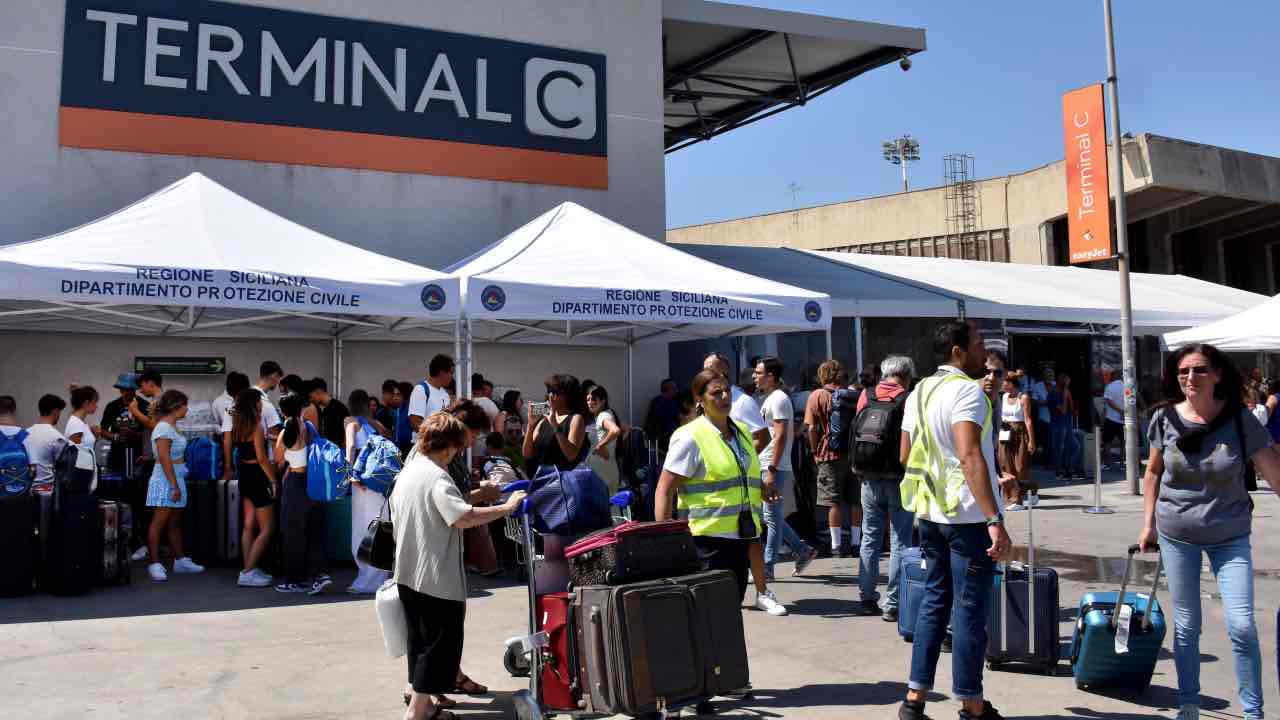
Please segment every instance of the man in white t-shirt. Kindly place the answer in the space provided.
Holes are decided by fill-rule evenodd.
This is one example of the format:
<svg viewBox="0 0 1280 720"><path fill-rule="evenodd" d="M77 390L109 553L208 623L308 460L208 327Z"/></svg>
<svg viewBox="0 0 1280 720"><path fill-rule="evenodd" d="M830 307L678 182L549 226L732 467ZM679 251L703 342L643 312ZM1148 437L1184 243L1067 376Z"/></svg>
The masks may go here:
<svg viewBox="0 0 1280 720"><path fill-rule="evenodd" d="M773 580L773 568L780 544L785 543L795 552L795 566L793 574L800 575L816 556L816 551L805 543L786 521L782 496L787 491L794 492L791 453L794 436L794 410L790 399L782 389L783 364L777 358L767 357L758 362L753 376L757 389L763 393L762 416L770 431L770 443L760 452L765 506L763 516L769 531L764 553L765 575L767 580Z"/></svg>
<svg viewBox="0 0 1280 720"><path fill-rule="evenodd" d="M30 463L36 470L32 481L37 485L51 485L54 481L54 464L58 454L69 442L57 428L61 414L67 405L60 397L48 394L41 397L38 402L39 417L37 423L27 429L28 436L24 443Z"/></svg>
<svg viewBox="0 0 1280 720"><path fill-rule="evenodd" d="M757 454L770 442L770 433L764 421L761 408L754 397L735 384L731 384L731 403L730 417L746 427L752 438L754 450ZM772 616L786 616L788 611L767 587L762 545L758 541L750 546L749 553L752 578L756 591L756 608ZM716 371L729 378L729 363L727 358L719 353L712 353L704 359L703 369Z"/></svg>
<svg viewBox="0 0 1280 720"><path fill-rule="evenodd" d="M446 388L454 380L455 362L450 356L439 354L432 358L428 366L428 375L426 379L415 386L409 400L409 422L415 433L424 419L434 413L445 409L449 403L449 397Z"/></svg>
<svg viewBox="0 0 1280 720"><path fill-rule="evenodd" d="M975 379L984 375L986 355L983 339L975 324L952 320L941 323L934 332L934 349L942 364L935 375L922 381L907 399L902 426L900 457L907 468L902 487L904 506L916 512L926 575L915 628L907 696L899 711L899 720L924 720L925 699L934 686L937 660L950 622L954 624L952 696L964 705L959 717L977 720L1002 717L983 697L982 672L988 637L987 622L995 564L1012 549L997 500L999 493L991 428L993 409L987 396Z"/></svg>
<svg viewBox="0 0 1280 720"><path fill-rule="evenodd" d="M1105 370L1110 378L1105 387L1103 394L1104 421L1102 430L1103 452L1104 462L1111 464L1112 448L1118 445L1121 449L1119 465L1123 467L1124 459L1124 424L1125 390L1123 381L1114 370Z"/></svg>

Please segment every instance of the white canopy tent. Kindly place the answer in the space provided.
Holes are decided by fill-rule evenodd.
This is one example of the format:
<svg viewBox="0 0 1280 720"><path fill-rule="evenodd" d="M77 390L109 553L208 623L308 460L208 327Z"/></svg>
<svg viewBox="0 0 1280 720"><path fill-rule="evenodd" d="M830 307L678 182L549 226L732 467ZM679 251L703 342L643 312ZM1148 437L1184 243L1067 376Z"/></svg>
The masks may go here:
<svg viewBox="0 0 1280 720"><path fill-rule="evenodd" d="M1241 312L1218 321L1180 331L1167 333L1162 337L1169 350L1176 350L1186 345L1202 343L1211 344L1226 352L1280 352L1280 294Z"/></svg>
<svg viewBox="0 0 1280 720"><path fill-rule="evenodd" d="M811 330L830 333L830 299L828 295L787 285L717 265L635 232L573 203L563 203L450 269L461 283L464 306L462 359L470 359L472 337L495 342L540 342L624 345L628 348L627 399L631 406L631 347L638 342ZM462 368L470 374L469 361Z"/></svg>
<svg viewBox="0 0 1280 720"><path fill-rule="evenodd" d="M350 245L288 220L236 194L198 172L101 219L49 237L0 247L0 330L133 334L200 337L325 338L334 341L334 381L341 383L341 346L344 336L375 338L413 329L451 336L462 305L457 278Z"/></svg>

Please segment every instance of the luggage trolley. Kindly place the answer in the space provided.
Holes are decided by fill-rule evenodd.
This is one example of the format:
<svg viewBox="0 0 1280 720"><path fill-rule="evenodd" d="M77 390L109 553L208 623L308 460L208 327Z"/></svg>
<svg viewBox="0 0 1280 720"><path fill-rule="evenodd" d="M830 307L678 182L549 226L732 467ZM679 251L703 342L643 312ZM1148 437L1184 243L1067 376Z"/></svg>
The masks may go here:
<svg viewBox="0 0 1280 720"><path fill-rule="evenodd" d="M543 652L550 643L550 637L546 631L541 630L538 615L538 595L536 586L537 562L540 558L536 553L536 534L529 516L530 504L527 498L522 508L506 519L505 534L517 547L518 559L526 569L528 597L528 622L529 634L509 639L506 644L504 666L513 677L529 677L529 689L515 692L513 699L516 718L520 720L541 720L556 715L568 715L575 718L588 718L605 716L576 708L556 708L547 706L542 696L541 677L544 663ZM624 490L611 497L610 502L615 524L631 519L631 507L634 497L631 491ZM503 487L503 494L527 490L531 484L523 479ZM654 718L667 718L667 709L676 710L677 706L670 706L648 716ZM570 672L577 673L577 668L569 668Z"/></svg>

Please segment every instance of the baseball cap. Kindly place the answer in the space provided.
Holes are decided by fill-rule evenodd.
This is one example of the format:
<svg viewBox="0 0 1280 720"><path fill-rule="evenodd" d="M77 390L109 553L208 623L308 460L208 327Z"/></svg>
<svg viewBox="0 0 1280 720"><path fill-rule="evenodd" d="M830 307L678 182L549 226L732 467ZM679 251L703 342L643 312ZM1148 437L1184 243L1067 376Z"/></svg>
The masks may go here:
<svg viewBox="0 0 1280 720"><path fill-rule="evenodd" d="M138 376L137 373L128 372L119 374L119 375L113 387L122 390L136 390L139 388L137 380Z"/></svg>

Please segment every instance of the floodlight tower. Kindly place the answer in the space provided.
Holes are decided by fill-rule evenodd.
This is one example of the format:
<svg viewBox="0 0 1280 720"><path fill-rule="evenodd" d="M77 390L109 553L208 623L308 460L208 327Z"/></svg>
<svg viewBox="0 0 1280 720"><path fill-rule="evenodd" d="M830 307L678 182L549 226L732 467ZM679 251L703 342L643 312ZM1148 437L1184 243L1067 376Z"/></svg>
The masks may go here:
<svg viewBox="0 0 1280 720"><path fill-rule="evenodd" d="M893 164L901 166L904 192L909 192L908 173L908 162L920 160L918 140L912 139L908 133L882 144L884 159Z"/></svg>

